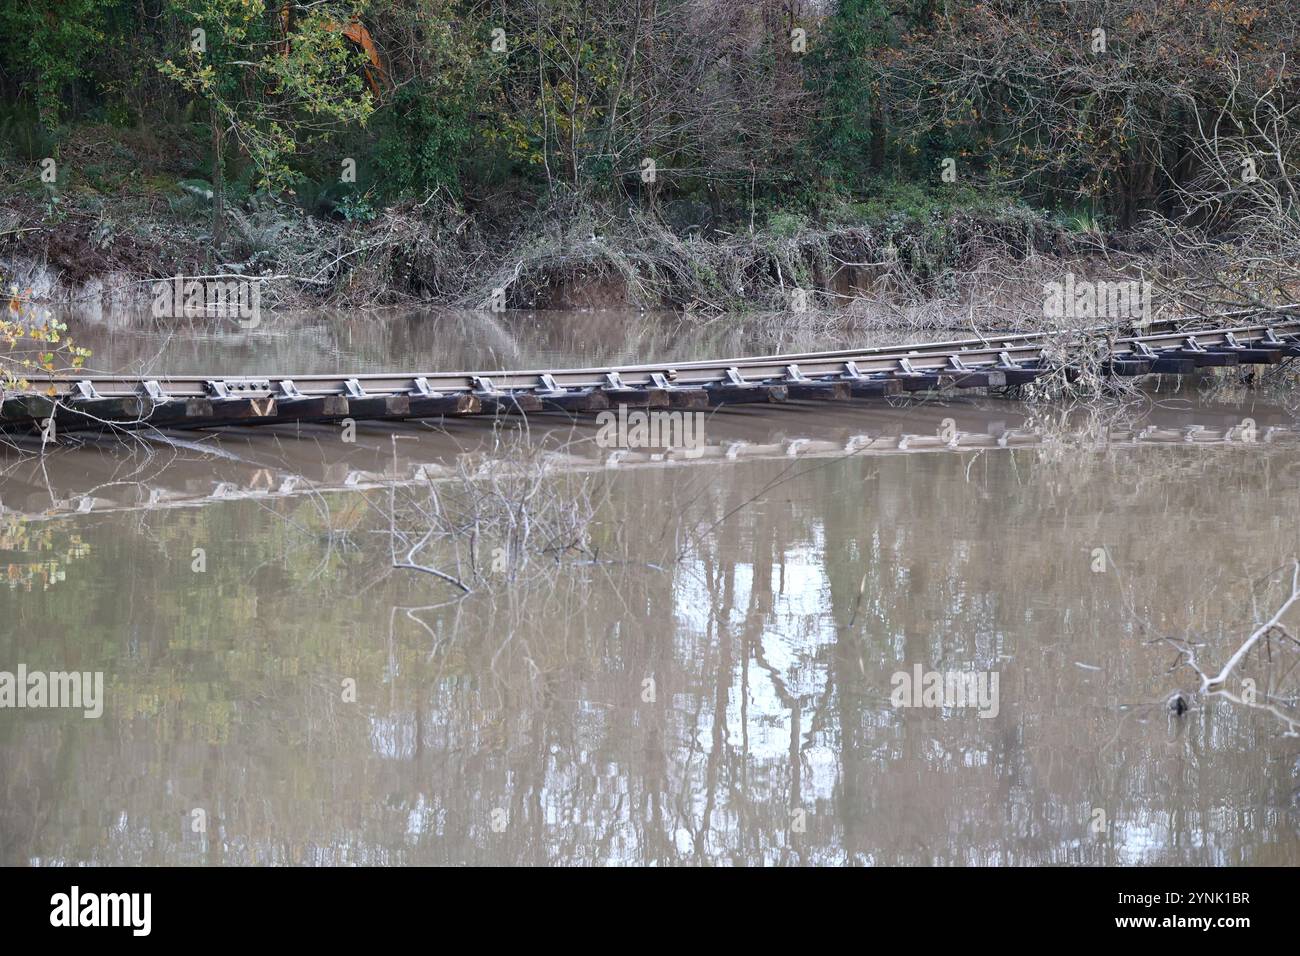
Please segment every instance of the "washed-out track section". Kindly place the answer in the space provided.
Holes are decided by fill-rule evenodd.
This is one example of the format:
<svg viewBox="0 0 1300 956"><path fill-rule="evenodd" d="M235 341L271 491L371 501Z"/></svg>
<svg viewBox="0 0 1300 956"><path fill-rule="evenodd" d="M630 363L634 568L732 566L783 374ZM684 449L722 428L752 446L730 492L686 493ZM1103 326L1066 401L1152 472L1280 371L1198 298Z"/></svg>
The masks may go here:
<svg viewBox="0 0 1300 956"><path fill-rule="evenodd" d="M92 374L59 377L36 384L37 391L8 396L0 406L0 428L59 431L142 427L188 429L220 426L513 414L553 411L593 413L621 405L632 408L703 409L728 405L808 400L841 401L947 389L1000 388L1024 385L1055 369L1074 375L1083 355L1091 355L1099 371L1110 376L1189 375L1205 368L1277 364L1300 354L1300 318L1281 314L1263 322L1197 330L1176 321L1149 327L1142 334L1117 337L1099 330L1068 334L1025 334L900 346L665 364L537 371L219 377L199 375L111 376Z"/></svg>

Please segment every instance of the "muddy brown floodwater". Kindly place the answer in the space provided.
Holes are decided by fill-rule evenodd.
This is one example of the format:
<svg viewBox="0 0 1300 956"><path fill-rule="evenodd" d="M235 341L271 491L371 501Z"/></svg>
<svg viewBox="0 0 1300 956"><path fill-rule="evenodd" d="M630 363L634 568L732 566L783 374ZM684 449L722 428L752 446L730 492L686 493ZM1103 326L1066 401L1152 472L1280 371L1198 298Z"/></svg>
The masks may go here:
<svg viewBox="0 0 1300 956"><path fill-rule="evenodd" d="M1217 401L1187 390L1158 392L1105 415L981 396L895 405L880 402L724 410L707 416L699 449L602 448L595 421L536 416L525 435L478 420L358 426L351 442L337 426L232 429L0 456L0 671L103 671L104 708L97 720L70 710L0 709L0 863L9 864L736 864L1300 864L1300 743L1273 712L1195 693L1197 680L1166 637L1193 641L1206 669L1216 669L1286 595L1276 571L1300 552L1300 423L1285 405L1250 396ZM740 319L698 324L634 316L377 316L280 320L235 333L122 320L75 327L101 368L241 372L562 365L745 353L757 346L832 347L815 333L782 341ZM437 537L419 560L470 581L470 595L429 574L393 568L394 540L435 496L441 508L481 508L482 536ZM1295 703L1297 654L1280 639L1247 656L1238 672L1283 714ZM903 676L969 673L986 693L977 701L900 698ZM492 503L482 488L509 488L527 454L543 476L528 507ZM534 523L528 563L491 539L503 512ZM581 549L544 535L579 517ZM1174 716L1165 702L1182 689L1191 710Z"/></svg>

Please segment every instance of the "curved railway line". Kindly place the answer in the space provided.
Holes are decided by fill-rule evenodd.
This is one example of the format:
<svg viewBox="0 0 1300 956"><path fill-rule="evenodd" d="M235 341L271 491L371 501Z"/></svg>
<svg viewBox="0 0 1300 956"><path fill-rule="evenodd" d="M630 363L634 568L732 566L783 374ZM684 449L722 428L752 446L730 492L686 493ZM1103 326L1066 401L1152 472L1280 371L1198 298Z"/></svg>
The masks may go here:
<svg viewBox="0 0 1300 956"><path fill-rule="evenodd" d="M219 426L512 414L552 411L591 413L614 407L701 409L735 404L817 400L840 401L943 389L996 389L1025 385L1056 369L1070 374L1087 354L1101 373L1118 377L1194 374L1198 369L1277 364L1300 354L1300 314L1289 308L1260 313L1231 313L1218 318L1240 322L1205 328L1190 320L1163 321L1126 334L1100 328L1067 332L1015 334L907 345L698 361L552 370L246 376L182 375L123 376L87 373L39 382L39 391L7 396L0 404L0 427L12 430L58 431L112 428L202 428Z"/></svg>

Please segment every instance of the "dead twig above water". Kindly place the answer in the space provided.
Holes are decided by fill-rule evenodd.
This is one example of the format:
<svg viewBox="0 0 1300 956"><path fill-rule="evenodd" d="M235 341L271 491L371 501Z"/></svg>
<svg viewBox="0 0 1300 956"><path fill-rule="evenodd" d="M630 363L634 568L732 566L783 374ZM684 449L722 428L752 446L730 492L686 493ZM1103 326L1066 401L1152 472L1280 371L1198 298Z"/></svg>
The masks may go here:
<svg viewBox="0 0 1300 956"><path fill-rule="evenodd" d="M498 440L490 456L462 455L453 463L450 474L430 475L413 487L399 489L396 483L389 485L387 519L393 568L429 573L468 594L491 587L493 580L514 583L537 574L549 579L556 568L577 558L582 563L602 563L591 534L596 512L594 477L557 470L551 462L563 453L545 451L525 433ZM438 568L420 556L432 553L441 555Z"/></svg>

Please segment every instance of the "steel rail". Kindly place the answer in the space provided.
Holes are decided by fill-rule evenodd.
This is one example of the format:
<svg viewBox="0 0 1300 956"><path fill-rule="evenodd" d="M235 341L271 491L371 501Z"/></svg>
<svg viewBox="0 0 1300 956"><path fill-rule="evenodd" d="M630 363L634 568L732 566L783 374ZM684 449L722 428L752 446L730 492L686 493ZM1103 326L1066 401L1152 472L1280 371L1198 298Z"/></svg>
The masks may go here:
<svg viewBox="0 0 1300 956"><path fill-rule="evenodd" d="M1088 336L1060 338L1058 334L1041 334L993 344L924 343L888 349L850 349L827 352L764 356L695 363L661 363L564 369L386 373L222 376L210 374L74 375L49 379L57 395L75 394L79 382L87 383L99 397L148 394L177 398L214 396L213 384L224 384L232 397L267 397L284 395L283 382L304 395L421 394L429 392L520 391L575 389L685 387L735 383L735 370L748 382L852 375L851 362L859 375L960 371L960 364L972 368L1024 366L1042 360L1051 345L1081 346ZM1114 339L1109 348L1113 356L1126 356L1169 349L1246 345L1300 334L1300 317L1280 323L1263 323L1211 330L1176 330Z"/></svg>
<svg viewBox="0 0 1300 956"><path fill-rule="evenodd" d="M1109 375L1190 374L1199 368L1275 363L1300 354L1300 315L1286 320L1212 329L1173 328L1120 338L1110 333L1036 333L998 342L924 343L888 349L853 349L695 363L664 363L550 370L242 376L180 375L102 375L86 372L44 380L32 391L0 400L0 426L55 428L151 427L204 428L227 424L264 425L293 421L387 420L539 411L594 412L614 406L692 408L794 399L841 400L947 388L986 388L1026 384L1055 368L1073 376L1086 355L1096 370Z"/></svg>
<svg viewBox="0 0 1300 956"><path fill-rule="evenodd" d="M1046 337L1059 337L1077 335L1101 337L1118 331L1117 327L1104 325L1065 330L999 334L994 333L963 339L921 343L903 346L882 346L859 349L862 354L893 353L906 350L929 351L950 351L989 347L999 344L1016 345L1041 340ZM1263 312L1294 313L1300 318L1300 303L1264 308L1228 310L1213 317L1183 316L1155 321L1144 327L1144 335L1178 331L1190 323L1219 322L1239 317L1256 316ZM791 362L823 357L832 358L844 350L831 350L819 352L797 353L768 356L769 361ZM705 366L726 362L741 364L751 360L744 358L713 361L690 361L677 364L679 368L701 365Z"/></svg>

